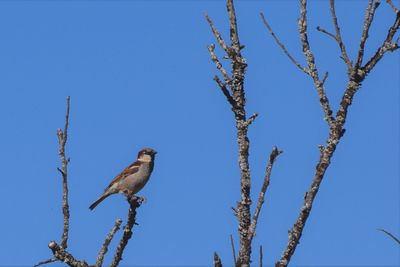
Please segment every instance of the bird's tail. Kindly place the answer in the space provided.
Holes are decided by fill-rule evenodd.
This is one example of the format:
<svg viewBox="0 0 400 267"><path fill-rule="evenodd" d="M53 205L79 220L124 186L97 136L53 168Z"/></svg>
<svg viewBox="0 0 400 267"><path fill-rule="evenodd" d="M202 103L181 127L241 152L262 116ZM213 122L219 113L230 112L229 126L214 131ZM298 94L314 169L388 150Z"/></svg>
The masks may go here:
<svg viewBox="0 0 400 267"><path fill-rule="evenodd" d="M92 204L91 205L89 208L91 210L92 210L106 198L111 194L106 194L106 193L102 195Z"/></svg>

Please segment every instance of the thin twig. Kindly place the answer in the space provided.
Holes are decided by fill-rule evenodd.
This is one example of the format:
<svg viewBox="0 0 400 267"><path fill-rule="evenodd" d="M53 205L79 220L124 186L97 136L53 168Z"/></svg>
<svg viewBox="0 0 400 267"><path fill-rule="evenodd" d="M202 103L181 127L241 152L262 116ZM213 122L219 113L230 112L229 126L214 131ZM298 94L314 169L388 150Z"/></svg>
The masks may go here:
<svg viewBox="0 0 400 267"><path fill-rule="evenodd" d="M274 39L278 45L283 51L287 57L291 60L293 64L297 66L300 70L307 74L309 73L309 70L305 67L302 66L289 52L283 44L278 38L275 34L272 28L269 24L265 18L263 13L260 13L261 18L264 24Z"/></svg>
<svg viewBox="0 0 400 267"><path fill-rule="evenodd" d="M222 36L216 28L213 23L211 19L208 15L209 14L204 14L206 19L209 24L214 35L217 41L223 50L228 54L229 54L229 49L222 37Z"/></svg>
<svg viewBox="0 0 400 267"><path fill-rule="evenodd" d="M394 235L384 229L378 229L376 230L381 231L388 235L390 237L400 245L400 240L394 236Z"/></svg>
<svg viewBox="0 0 400 267"><path fill-rule="evenodd" d="M335 120L332 115L332 111L330 106L329 101L324 88L323 82L319 78L318 70L316 66L315 59L314 55L312 51L308 40L307 25L307 0L301 0L301 7L300 11L301 15L299 21L299 32L302 45L303 52L306 58L309 72L308 73L312 78L316 89L319 96L320 103L325 115L325 119L328 123L330 128L334 127Z"/></svg>
<svg viewBox="0 0 400 267"><path fill-rule="evenodd" d="M354 69L357 70L361 67L363 59L364 54L364 50L365 44L368 38L368 36L369 30L373 20L375 13L375 12L379 5L380 4L378 0L369 0L368 6L366 10L364 23L363 30L359 46L359 48Z"/></svg>
<svg viewBox="0 0 400 267"><path fill-rule="evenodd" d="M61 240L61 247L65 249L67 248L68 237L69 231L69 216L70 218L68 199L68 167L69 159L67 159L65 151L65 146L67 141L68 135L69 116L70 108L70 98L68 95L67 100L67 105L65 119L65 123L64 130L57 129L57 133L59 145L59 154L61 161L61 170L57 169L62 173L63 193L63 205L62 207L64 219L63 220L64 225Z"/></svg>
<svg viewBox="0 0 400 267"><path fill-rule="evenodd" d="M260 267L264 266L263 265L263 250L262 245L260 245L259 254L260 254L259 259L260 263Z"/></svg>
<svg viewBox="0 0 400 267"><path fill-rule="evenodd" d="M236 266L237 263L236 258L236 254L234 242L232 234L230 236L230 240L232 252L234 264L233 266Z"/></svg>
<svg viewBox="0 0 400 267"><path fill-rule="evenodd" d="M322 80L322 84L324 85L329 75L328 71L327 73L326 71Z"/></svg>
<svg viewBox="0 0 400 267"><path fill-rule="evenodd" d="M117 219L114 226L108 234L98 254L98 255L95 266L97 267L101 267L103 263L104 257L108 250L108 247L114 236L116 232L120 229L120 225L122 224L122 220L121 219Z"/></svg>
<svg viewBox="0 0 400 267"><path fill-rule="evenodd" d="M369 72L370 72L383 56L388 51L392 52L395 50L400 48L400 46L398 42L398 39L397 41L393 43L393 38L396 33L399 29L400 25L400 12L397 12L396 15L395 20L391 27L389 29L386 37L383 43L378 49L374 55L369 60L362 69L365 73L366 76Z"/></svg>
<svg viewBox="0 0 400 267"><path fill-rule="evenodd" d="M251 241L253 237L254 237L257 224L259 215L265 198L265 194L270 182L270 178L272 170L273 165L276 159L282 152L276 147L274 147L269 157L269 161L267 166L263 184L261 189L260 192L257 204L252 220L249 230L250 233L248 237Z"/></svg>
<svg viewBox="0 0 400 267"><path fill-rule="evenodd" d="M253 123L258 116L260 114L256 113L253 113L245 122L246 127L247 127Z"/></svg>
<svg viewBox="0 0 400 267"><path fill-rule="evenodd" d="M233 109L236 107L236 103L232 97L230 93L226 87L226 85L220 80L218 76L214 76L214 79L227 99L228 103L229 102Z"/></svg>
<svg viewBox="0 0 400 267"><path fill-rule="evenodd" d="M341 37L338 37L336 32L336 36L333 34L329 32L323 28L319 26L316 27L317 31L324 33L335 40L339 45L339 47L345 49L344 45L341 40ZM352 69L351 62L347 60L343 54L343 49L342 52L342 56L339 58L342 58L348 67L348 71L348 75L350 75ZM346 63L350 62L350 65L349 64ZM338 38L340 38L340 42L339 40ZM350 68L349 67L350 66Z"/></svg>
<svg viewBox="0 0 400 267"><path fill-rule="evenodd" d="M143 201L143 199L139 197L133 196L127 198L128 202L130 206L128 214L128 219L126 225L125 224L123 235L118 245L112 262L109 267L117 267L119 263L122 259L122 255L127 244L132 235L132 229L134 224L135 226L136 222L136 209L139 208Z"/></svg>
<svg viewBox="0 0 400 267"><path fill-rule="evenodd" d="M335 34L336 32L335 39L340 47L341 53L341 57L347 66L347 71L348 75L350 75L352 71L352 63L350 59L349 58L344 42L343 42L339 26L335 9L335 2L334 0L330 0L330 10L332 19L335 29Z"/></svg>
<svg viewBox="0 0 400 267"><path fill-rule="evenodd" d="M316 27L317 31L319 31L326 34L330 37L334 39L336 42L336 36L333 34L329 32L323 28L319 26Z"/></svg>
<svg viewBox="0 0 400 267"><path fill-rule="evenodd" d="M208 50L210 54L212 60L215 64L217 68L222 74L224 78L225 84L230 84L231 80L227 72L222 65L215 53L215 46L216 45L212 44L208 46Z"/></svg>
<svg viewBox="0 0 400 267"><path fill-rule="evenodd" d="M46 264L51 263L58 261L58 259L54 258L50 258L52 259L48 259L40 262L34 265L33 267L38 267L38 266Z"/></svg>
<svg viewBox="0 0 400 267"><path fill-rule="evenodd" d="M399 11L398 7L397 9L396 7L391 0L386 0L387 4L388 3L395 13L398 13Z"/></svg>

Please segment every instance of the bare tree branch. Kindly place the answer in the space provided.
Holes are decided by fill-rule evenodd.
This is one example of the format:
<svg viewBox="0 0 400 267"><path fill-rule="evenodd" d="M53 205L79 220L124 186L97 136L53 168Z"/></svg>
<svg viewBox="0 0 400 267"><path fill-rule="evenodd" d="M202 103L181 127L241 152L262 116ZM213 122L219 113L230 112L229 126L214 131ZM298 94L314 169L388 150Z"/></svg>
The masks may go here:
<svg viewBox="0 0 400 267"><path fill-rule="evenodd" d="M336 148L336 146L339 141L340 137L331 132L327 142L327 148L320 147L321 153L319 161L317 164L316 169L313 180L310 187L309 191L305 193L304 199L304 203L301 209L300 208L300 213L295 224L289 232L288 243L286 248L281 257L280 261L276 263L276 267L285 267L290 263L291 258L294 253L299 242L306 223L309 216L311 212L314 199L318 193L320 185L324 177L324 175L330 163L331 158Z"/></svg>
<svg viewBox="0 0 400 267"><path fill-rule="evenodd" d="M70 98L68 95L67 100L67 105L65 119L65 123L64 130L57 129L57 133L59 145L59 154L61 161L61 170L57 169L62 173L63 191L63 208L62 208L64 219L63 218L64 226L61 240L61 247L65 249L67 248L68 237L69 229L69 216L70 218L68 199L68 179L67 181L68 173L68 167L69 159L67 159L65 152L65 146L67 141L68 135L69 116L70 108Z"/></svg>
<svg viewBox="0 0 400 267"><path fill-rule="evenodd" d="M226 84L230 84L231 80L227 72L223 67L221 63L215 53L215 46L216 45L212 44L208 46L208 50L211 56L212 61L214 62L217 68L222 74L224 78L224 80Z"/></svg>
<svg viewBox="0 0 400 267"><path fill-rule="evenodd" d="M382 45L379 47L377 51L365 65L362 69L365 74L366 75L370 74L369 73L379 61L383 56L388 51L392 52L400 47L398 40L394 43L393 42L393 38L396 33L399 29L400 25L400 12L398 11L397 10L395 20L392 26L389 28L388 33Z"/></svg>
<svg viewBox="0 0 400 267"><path fill-rule="evenodd" d="M89 267L89 266L85 261L81 261L77 260L62 247L58 245L55 241L51 241L48 245L48 246L52 251L55 258L59 261L63 262L72 267Z"/></svg>
<svg viewBox="0 0 400 267"><path fill-rule="evenodd" d="M116 250L113 261L110 265L110 267L117 267L119 263L122 259L122 255L127 244L132 235L132 229L134 224L136 224L136 209L139 208L143 201L143 198L142 198L135 196L128 196L127 199L130 206L128 214L128 220L124 228L123 236L122 237Z"/></svg>
<svg viewBox="0 0 400 267"><path fill-rule="evenodd" d="M349 58L344 42L343 42L339 26L335 9L335 2L334 0L330 0L330 10L332 19L335 29L335 39L337 42L340 48L342 56L341 57L347 66L347 70L348 76L351 74L352 70L352 63L350 59Z"/></svg>
<svg viewBox="0 0 400 267"><path fill-rule="evenodd" d="M322 80L322 84L324 85L329 75L328 71L327 73L326 71Z"/></svg>
<svg viewBox="0 0 400 267"><path fill-rule="evenodd" d="M267 21L263 13L260 13L261 18L264 24L274 39L278 45L283 51L287 57L291 60L293 64L297 66L300 70L307 74L309 74L309 69L306 69L308 68L302 66L289 52L283 44L278 38L275 34L272 28Z"/></svg>
<svg viewBox="0 0 400 267"><path fill-rule="evenodd" d="M239 159L241 194L241 200L234 211L239 223L238 227L240 243L238 259L234 261L236 266L250 266L251 244L251 238L249 238L249 229L251 221L250 205L251 205L250 189L251 185L250 176L250 170L248 158L249 152L249 141L247 134L249 125L255 120L258 114L254 114L247 119L246 116L245 105L246 101L244 87L244 81L247 64L240 51L243 47L240 43L238 34L236 14L232 0L227 0L227 8L230 24L230 36L231 46L227 46L223 40L220 33L214 26L210 18L206 14L206 18L210 25L212 31L218 42L231 61L232 73L231 79L222 67L214 51L215 48L212 44L208 49L212 60L216 65L217 69L221 71L225 81L224 85L216 75L214 79L217 83L230 104L235 117L237 133L237 139L239 154ZM218 266L222 265L218 256L215 252L214 257L214 266ZM230 90L226 87L229 86Z"/></svg>
<svg viewBox="0 0 400 267"><path fill-rule="evenodd" d="M241 266L249 266L250 262L251 248L251 242L248 237L249 235L249 228L251 221L250 207L251 203L250 190L251 185L250 176L250 170L248 158L249 152L249 140L247 136L248 127L256 118L258 114L253 114L250 118L246 119L246 114L245 105L246 101L244 87L245 72L247 65L245 60L241 54L241 50L244 46L240 44L238 33L237 22L234 6L232 0L227 0L227 9L229 17L230 27L230 36L231 46L226 46L225 42L218 42L231 60L232 74L231 82L223 84L217 77L214 78L231 105L235 118L237 133L237 139L239 155L240 182L241 192L241 200L238 204L235 213L239 223L239 235L240 243L239 254L237 264ZM217 40L223 40L219 33L213 25L211 19L206 17ZM226 86L229 86L231 95ZM210 52L212 58L213 48Z"/></svg>
<svg viewBox="0 0 400 267"><path fill-rule="evenodd" d="M366 8L365 18L363 26L363 30L359 46L359 48L356 60L354 69L359 69L362 64L364 54L364 50L365 44L368 38L368 36L369 30L373 20L375 13L375 12L379 5L379 0L369 0L367 10Z"/></svg>
<svg viewBox="0 0 400 267"><path fill-rule="evenodd" d="M62 206L63 216L63 232L61 238L61 245L58 245L55 241L51 241L48 246L52 251L54 257L48 260L40 262L35 266L51 263L57 261L61 261L67 264L72 267L88 267L88 265L85 261L81 261L77 260L70 254L66 250L68 241L69 231L69 216L70 218L68 199L68 165L70 161L66 156L65 149L68 137L69 116L70 110L70 97L68 96L66 100L66 110L64 130L57 129L57 134L59 146L59 154L61 161L61 168L56 169L61 173L62 177L63 191Z"/></svg>
<svg viewBox="0 0 400 267"><path fill-rule="evenodd" d="M384 229L378 229L376 230L381 231L388 235L390 237L396 242L400 245L400 240L394 236L394 235Z"/></svg>
<svg viewBox="0 0 400 267"><path fill-rule="evenodd" d="M258 116L258 113L253 113L245 122L245 126L247 127L253 123Z"/></svg>
<svg viewBox="0 0 400 267"><path fill-rule="evenodd" d="M70 107L70 96L67 99L67 107L64 130L57 129L57 133L59 144L59 152L62 167L57 170L62 174L63 180L63 200L64 228L61 245L58 245L55 241L51 241L48 246L52 250L54 258L40 262L36 266L37 266L57 261L63 262L72 267L89 267L85 260L77 260L66 250L67 246L69 225L68 187L67 178L67 169L69 161L65 154L65 147L68 136L69 115ZM122 258L122 254L132 234L132 228L136 220L136 209L141 205L143 198L133 196L127 198L130 205L127 224L124 229L124 233L116 250L114 259L110 266L115 267L118 265ZM122 222L119 218L106 238L97 258L95 266L99 267L102 265L104 257L108 249L108 247L113 237L118 230Z"/></svg>
<svg viewBox="0 0 400 267"><path fill-rule="evenodd" d="M249 236L250 241L254 237L257 224L259 215L263 204L264 202L265 194L270 182L270 178L272 170L273 165L276 159L282 152L276 147L274 147L269 157L269 161L267 166L263 184L260 193L255 211L252 220L249 230L250 233Z"/></svg>
<svg viewBox="0 0 400 267"><path fill-rule="evenodd" d="M335 40L336 40L336 36L333 34L329 32L323 28L319 26L316 27L317 31L319 31L326 34L330 37L334 39Z"/></svg>
<svg viewBox="0 0 400 267"><path fill-rule="evenodd" d="M222 37L222 36L216 28L213 23L211 19L208 15L209 14L205 14L206 19L209 24L214 35L219 44L224 51L228 54L229 54L229 49Z"/></svg>
<svg viewBox="0 0 400 267"><path fill-rule="evenodd" d="M260 267L264 266L263 265L263 250L262 245L260 245L259 253L260 255L259 257Z"/></svg>
<svg viewBox="0 0 400 267"><path fill-rule="evenodd" d="M394 36L399 29L400 23L400 13L396 13L396 18L393 24L389 29L386 39L382 45L371 59L366 63L364 67L359 68L355 67L352 75L349 80L347 87L343 96L338 110L336 114L337 129L341 132L345 129L338 129L343 127L346 119L349 106L351 105L355 94L358 90L369 72L373 69L387 51L393 51L399 48L399 44L392 44L392 40ZM365 21L365 25L370 24L372 19L368 16L366 16ZM370 26L364 26L364 29L371 27Z"/></svg>
<svg viewBox="0 0 400 267"><path fill-rule="evenodd" d="M237 261L236 258L236 252L233 238L232 233L230 236L230 240L232 252L234 265L232 266L236 266Z"/></svg>
<svg viewBox="0 0 400 267"><path fill-rule="evenodd" d="M279 40L276 36L271 27L266 20L263 14L261 12L261 17L264 24L267 28L277 43L293 63L301 70L305 73L311 76L313 80L319 96L321 105L323 109L325 115L325 119L328 123L331 128L334 124L334 119L332 115L332 111L329 104L329 101L326 95L324 87L324 81L320 80L317 68L315 63L315 59L310 47L308 40L307 27L306 7L301 4L301 17L299 21L299 29L303 51L306 57L308 68L301 66L290 54L285 47ZM336 37L321 28L318 28L319 30L324 32L336 39ZM307 1L303 1L305 6Z"/></svg>
<svg viewBox="0 0 400 267"><path fill-rule="evenodd" d="M48 259L40 262L34 265L33 267L38 267L38 266L46 264L51 263L58 261L58 259L54 258L50 258L52 259Z"/></svg>
<svg viewBox="0 0 400 267"><path fill-rule="evenodd" d="M99 252L96 262L95 266L97 267L101 267L103 263L104 257L108 250L108 247L112 240L116 232L120 229L120 225L122 224L122 220L121 219L117 219L114 226L108 234Z"/></svg>
<svg viewBox="0 0 400 267"><path fill-rule="evenodd" d="M227 9L229 17L230 23L230 33L231 47L236 55L241 57L240 52L240 44L238 32L236 15L234 6L233 1L234 0L228 0L227 3Z"/></svg>
<svg viewBox="0 0 400 267"><path fill-rule="evenodd" d="M335 40L338 44L341 50L342 55L341 56L347 66L347 71L348 75L350 75L352 70L352 64L348 57L345 46L341 38L340 30L338 25L337 22L336 14L334 12L334 6L332 10L332 6L331 5L331 9L333 20L334 25L335 23L336 35L329 32L325 29L319 26L316 27L317 31L319 31L327 35Z"/></svg>
<svg viewBox="0 0 400 267"><path fill-rule="evenodd" d="M214 267L222 267L222 263L220 258L218 254L215 252L214 253Z"/></svg>
<svg viewBox="0 0 400 267"><path fill-rule="evenodd" d="M214 76L214 79L227 99L227 100L230 104L233 110L234 110L236 106L236 102L235 102L226 86L226 84L222 83L218 76Z"/></svg>
<svg viewBox="0 0 400 267"><path fill-rule="evenodd" d="M309 44L307 30L307 0L301 0L301 9L300 11L301 15L299 21L299 29L300 37L302 45L303 52L306 58L308 66L309 72L308 74L311 76L314 82L314 85L317 90L319 97L319 99L325 115L325 119L328 123L330 127L334 127L335 120L332 115L332 112L327 95L326 95L323 82L319 78L318 70L315 63L315 58Z"/></svg>
<svg viewBox="0 0 400 267"><path fill-rule="evenodd" d="M375 65L384 54L376 52L379 56L375 55L365 66L369 66L368 72L364 69L356 65L352 70L344 93L335 117L330 126L329 134L325 146L319 145L320 153L320 158L317 164L313 180L309 190L305 195L303 204L296 222L289 232L288 244L280 259L276 264L276 267L280 267L287 266L298 244L307 220L312 209L313 202L317 194L325 173L330 164L330 161L345 131L344 125L346 121L348 109L352 102L355 94L359 89L367 74ZM299 21L299 30L303 46L303 50L308 62L310 71L310 75L314 80L314 84L320 95L325 93L317 88L320 84L318 82L318 76L313 76L315 66L312 67L314 59L309 46L306 33L306 27L307 23L306 18L307 5L307 0L300 0L301 6L301 17ZM374 0L370 0L364 23L364 28L356 62L362 63L363 51L368 35L368 31L372 22L374 13L379 4ZM393 37L399 27L399 15L397 12L395 22L389 30L388 35L384 44L380 49L384 49L385 44L391 43ZM333 9L332 17L336 16ZM338 29L336 29L336 34L339 35ZM376 61L372 60L375 58L379 59ZM335 4L331 2L331 7ZM324 78L322 84L324 83L326 78ZM334 21L334 24L338 23ZM326 106L324 109L327 110Z"/></svg>
<svg viewBox="0 0 400 267"><path fill-rule="evenodd" d="M387 4L388 3L395 13L398 13L399 11L399 9L395 7L395 6L391 0L386 0Z"/></svg>

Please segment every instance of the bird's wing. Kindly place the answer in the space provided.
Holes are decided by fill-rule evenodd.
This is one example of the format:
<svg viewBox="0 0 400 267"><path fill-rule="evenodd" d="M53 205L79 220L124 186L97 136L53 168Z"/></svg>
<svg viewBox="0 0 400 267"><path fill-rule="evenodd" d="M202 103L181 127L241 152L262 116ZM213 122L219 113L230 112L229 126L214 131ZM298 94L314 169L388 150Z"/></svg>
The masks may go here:
<svg viewBox="0 0 400 267"><path fill-rule="evenodd" d="M106 191L114 184L119 182L122 179L137 172L139 169L141 163L139 161L135 161L135 162L131 164L126 168L112 180L108 187L104 190Z"/></svg>

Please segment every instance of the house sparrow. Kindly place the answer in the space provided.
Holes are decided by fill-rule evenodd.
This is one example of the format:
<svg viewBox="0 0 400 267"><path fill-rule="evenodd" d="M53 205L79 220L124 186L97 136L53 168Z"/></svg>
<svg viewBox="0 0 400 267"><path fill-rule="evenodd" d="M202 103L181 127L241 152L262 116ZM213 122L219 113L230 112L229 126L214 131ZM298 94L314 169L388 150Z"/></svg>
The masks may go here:
<svg viewBox="0 0 400 267"><path fill-rule="evenodd" d="M106 198L111 195L117 193L122 193L128 196L132 196L141 190L145 185L149 179L152 172L154 166L154 162L156 151L150 148L145 148L138 152L137 160L126 168L118 175L116 176L105 190L105 192L89 207L91 211L101 202Z"/></svg>

